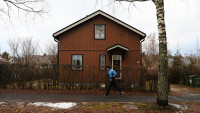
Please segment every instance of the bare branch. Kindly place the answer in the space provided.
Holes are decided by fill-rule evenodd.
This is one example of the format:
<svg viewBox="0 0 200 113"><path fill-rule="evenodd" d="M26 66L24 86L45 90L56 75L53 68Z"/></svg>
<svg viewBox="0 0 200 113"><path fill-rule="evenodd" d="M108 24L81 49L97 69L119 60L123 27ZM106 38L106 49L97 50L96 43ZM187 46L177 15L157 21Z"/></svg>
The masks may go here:
<svg viewBox="0 0 200 113"><path fill-rule="evenodd" d="M29 14L34 16L36 15L40 15L44 13L46 13L44 9L44 6L45 0L2 0L2 3L4 3L0 8L0 14L2 13L6 15L11 23L12 23L12 18L15 14L17 10L19 15L19 12L24 12L25 16L27 16Z"/></svg>
<svg viewBox="0 0 200 113"><path fill-rule="evenodd" d="M51 62L52 64L56 64L57 63L57 59L58 55L57 57L58 53L58 46L57 48L58 45L56 43L52 42L47 45L46 46L46 50L48 57L48 58Z"/></svg>
<svg viewBox="0 0 200 113"><path fill-rule="evenodd" d="M17 63L22 64L27 64L34 63L34 58L38 51L38 47L39 49L37 42L34 42L32 38L26 38L22 39L18 38L17 40L15 39L9 39L8 41L10 48L11 51L13 56L15 59Z"/></svg>
<svg viewBox="0 0 200 113"><path fill-rule="evenodd" d="M4 0L9 8L11 7L10 4L21 10L25 11L26 12L39 13L43 13L43 9L41 9L37 10L32 7L34 6L28 6L29 3L34 3L39 2L39 0L37 1L23 1L25 2L15 1L15 2L8 0Z"/></svg>
<svg viewBox="0 0 200 113"><path fill-rule="evenodd" d="M134 2L139 1L140 2L149 1L151 0L115 0L121 2L121 1L130 2Z"/></svg>
<svg viewBox="0 0 200 113"><path fill-rule="evenodd" d="M12 53L12 56L18 59L20 57L19 53L20 39L17 40L13 39L9 39L8 42L10 49Z"/></svg>

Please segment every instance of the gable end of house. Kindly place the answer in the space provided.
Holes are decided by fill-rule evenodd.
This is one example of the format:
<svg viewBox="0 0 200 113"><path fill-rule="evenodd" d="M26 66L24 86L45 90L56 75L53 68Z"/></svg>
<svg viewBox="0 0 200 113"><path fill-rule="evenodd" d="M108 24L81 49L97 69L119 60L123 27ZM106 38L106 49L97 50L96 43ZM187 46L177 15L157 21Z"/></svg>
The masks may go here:
<svg viewBox="0 0 200 113"><path fill-rule="evenodd" d="M81 24L82 23L86 22L88 20L97 16L97 15L101 15L119 24L140 35L141 39L144 39L146 36L146 34L139 30L127 24L112 16L100 10L97 11L79 20L64 28L58 31L53 34L54 39L55 39L59 40L59 36L65 32Z"/></svg>

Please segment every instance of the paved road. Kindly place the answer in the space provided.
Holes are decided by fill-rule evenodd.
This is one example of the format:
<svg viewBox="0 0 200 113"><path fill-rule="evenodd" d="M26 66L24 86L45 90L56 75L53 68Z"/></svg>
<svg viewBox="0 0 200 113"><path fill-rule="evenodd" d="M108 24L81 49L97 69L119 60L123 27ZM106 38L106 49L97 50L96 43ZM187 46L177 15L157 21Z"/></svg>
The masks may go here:
<svg viewBox="0 0 200 113"><path fill-rule="evenodd" d="M119 95L112 95L108 96L100 95L87 95L79 94L81 95L75 94L36 94L30 93L32 94L22 93L16 93L4 92L0 92L0 102L155 102L156 100L156 96L148 96L142 95L144 96L126 95L121 96ZM174 96L169 96L169 102L200 102L200 94L192 94L188 95Z"/></svg>

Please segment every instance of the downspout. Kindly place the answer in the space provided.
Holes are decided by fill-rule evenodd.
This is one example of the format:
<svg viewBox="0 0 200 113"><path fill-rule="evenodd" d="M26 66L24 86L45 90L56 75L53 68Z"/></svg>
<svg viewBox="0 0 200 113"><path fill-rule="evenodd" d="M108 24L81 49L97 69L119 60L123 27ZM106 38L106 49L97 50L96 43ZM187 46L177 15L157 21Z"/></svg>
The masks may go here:
<svg viewBox="0 0 200 113"><path fill-rule="evenodd" d="M142 66L142 43L145 39L144 37L140 42L140 84L139 88L140 86L143 90L144 83L143 79L144 80L143 76L143 72L141 71L143 71Z"/></svg>
<svg viewBox="0 0 200 113"><path fill-rule="evenodd" d="M56 77L58 81L57 82L58 84L60 80L59 73L59 40L54 37L54 41L58 43L57 58L57 67L58 71L57 72L58 78Z"/></svg>
<svg viewBox="0 0 200 113"><path fill-rule="evenodd" d="M59 39L58 41L55 37L54 40L54 41L58 43L58 49L57 53L58 51L57 56L57 63L59 66Z"/></svg>
<svg viewBox="0 0 200 113"><path fill-rule="evenodd" d="M140 42L140 58L141 68L142 66L142 43L145 39L144 37Z"/></svg>

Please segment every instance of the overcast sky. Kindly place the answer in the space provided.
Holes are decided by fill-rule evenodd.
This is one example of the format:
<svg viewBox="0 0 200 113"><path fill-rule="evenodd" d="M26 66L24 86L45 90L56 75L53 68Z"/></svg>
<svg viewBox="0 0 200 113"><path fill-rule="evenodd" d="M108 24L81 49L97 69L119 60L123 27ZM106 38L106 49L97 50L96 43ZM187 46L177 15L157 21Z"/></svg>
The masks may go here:
<svg viewBox="0 0 200 113"><path fill-rule="evenodd" d="M157 27L156 12L154 4L151 1L147 2L137 2L133 5L132 3L129 8L129 3L122 2L109 5L105 0L102 0L96 4L96 0L48 0L48 5L46 5L47 10L49 10L48 14L45 14L41 17L37 17L34 19L27 18L23 16L18 17L12 21L14 26L11 25L9 21L0 14L0 53L6 51L10 52L8 44L8 39L16 38L33 37L33 40L38 42L41 48L41 52L45 53L45 46L53 41L52 34L62 28L67 26L76 21L94 12L99 9L115 17L136 28L142 31L148 35L151 33L157 33ZM165 0L165 16L167 35L168 45L168 49L173 53L175 53L178 47L182 55L196 54L197 42L197 37L199 37L199 49L200 47L200 0Z"/></svg>

